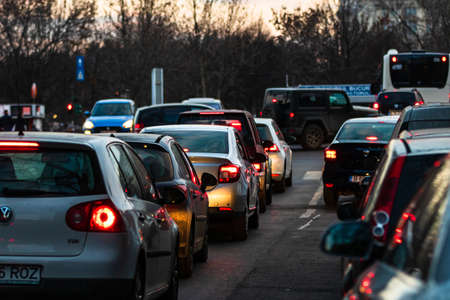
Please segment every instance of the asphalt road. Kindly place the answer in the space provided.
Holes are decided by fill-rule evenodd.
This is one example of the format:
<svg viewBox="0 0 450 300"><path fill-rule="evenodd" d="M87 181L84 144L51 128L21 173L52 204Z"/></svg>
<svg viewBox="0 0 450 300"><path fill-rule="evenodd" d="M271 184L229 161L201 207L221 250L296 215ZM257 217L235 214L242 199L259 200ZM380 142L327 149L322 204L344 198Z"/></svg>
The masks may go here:
<svg viewBox="0 0 450 300"><path fill-rule="evenodd" d="M209 245L209 261L204 264L196 264L193 276L180 282L180 299L230 299L234 300L245 299L339 299L340 279L340 259L322 254L319 247L322 234L329 225L337 221L335 212L326 208L323 203L321 182L320 178L323 161L322 151L295 151L294 156L294 177L293 186L281 194L274 194L273 203L265 214L261 216L259 230L250 230L248 240L243 242L234 242L219 232L215 233Z"/></svg>

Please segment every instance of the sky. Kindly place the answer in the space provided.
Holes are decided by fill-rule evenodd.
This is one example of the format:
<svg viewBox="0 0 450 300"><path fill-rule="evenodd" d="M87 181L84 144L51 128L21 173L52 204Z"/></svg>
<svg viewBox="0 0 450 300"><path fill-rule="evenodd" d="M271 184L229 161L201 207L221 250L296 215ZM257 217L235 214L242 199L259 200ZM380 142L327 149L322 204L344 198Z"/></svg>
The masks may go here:
<svg viewBox="0 0 450 300"><path fill-rule="evenodd" d="M303 10L314 6L318 3L323 2L323 0L247 0L250 8L254 9L254 13L257 15L262 15L263 19L268 23L272 17L271 8L278 9L285 5L290 11L300 6Z"/></svg>

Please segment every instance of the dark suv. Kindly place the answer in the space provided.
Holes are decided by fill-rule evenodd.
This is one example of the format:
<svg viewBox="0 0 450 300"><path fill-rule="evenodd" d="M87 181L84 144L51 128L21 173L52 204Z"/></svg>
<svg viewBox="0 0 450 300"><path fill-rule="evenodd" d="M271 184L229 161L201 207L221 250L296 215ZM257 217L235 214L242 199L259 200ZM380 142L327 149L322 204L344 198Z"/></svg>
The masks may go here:
<svg viewBox="0 0 450 300"><path fill-rule="evenodd" d="M178 120L178 124L209 124L227 126L233 127L241 133L249 158L257 172L260 184L259 190L260 208L261 213L266 211L266 203L271 203L272 196L271 167L269 157L265 152L263 148L269 148L274 145L271 141L261 141L253 116L249 112L241 110L213 110L211 111L193 111L181 113Z"/></svg>
<svg viewBox="0 0 450 300"><path fill-rule="evenodd" d="M346 119L361 117L369 117L379 115L376 110L366 107L352 106L345 91L338 90L316 89L290 88L271 88L266 90L264 102L261 116L274 119L282 130L285 136L292 136L296 138L305 149L318 149L323 143L332 139Z"/></svg>
<svg viewBox="0 0 450 300"><path fill-rule="evenodd" d="M418 106L424 104L424 100L420 92L416 90L410 91L385 91L378 94L376 102L373 103L373 108L378 110L381 113L385 115L395 115L400 114L403 109L408 106Z"/></svg>

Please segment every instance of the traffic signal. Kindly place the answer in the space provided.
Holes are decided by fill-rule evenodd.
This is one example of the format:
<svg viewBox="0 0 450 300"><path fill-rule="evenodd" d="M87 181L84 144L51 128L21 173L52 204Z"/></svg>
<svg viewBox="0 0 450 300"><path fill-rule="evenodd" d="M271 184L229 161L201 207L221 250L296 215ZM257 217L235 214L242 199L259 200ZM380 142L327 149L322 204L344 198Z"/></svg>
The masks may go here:
<svg viewBox="0 0 450 300"><path fill-rule="evenodd" d="M67 110L69 113L73 112L73 107L72 103L68 103L70 104L66 104L68 105L66 106Z"/></svg>

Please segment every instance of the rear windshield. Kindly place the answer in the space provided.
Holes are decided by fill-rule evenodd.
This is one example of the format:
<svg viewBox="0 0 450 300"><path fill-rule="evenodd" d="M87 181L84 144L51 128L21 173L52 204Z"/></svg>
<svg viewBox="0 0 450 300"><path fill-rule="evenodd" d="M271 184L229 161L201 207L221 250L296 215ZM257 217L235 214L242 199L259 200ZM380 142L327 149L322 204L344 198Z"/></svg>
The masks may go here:
<svg viewBox="0 0 450 300"><path fill-rule="evenodd" d="M212 102L210 103L201 103L201 104L209 106L215 109L220 110L221 108L220 104L218 103Z"/></svg>
<svg viewBox="0 0 450 300"><path fill-rule="evenodd" d="M272 135L271 135L269 127L263 124L256 124L257 128L259 134L261 139L264 140L273 141Z"/></svg>
<svg viewBox="0 0 450 300"><path fill-rule="evenodd" d="M158 147L146 144L138 143L129 143L136 151L143 162L145 167L155 181L169 181L173 179L173 166L171 158L169 153Z"/></svg>
<svg viewBox="0 0 450 300"><path fill-rule="evenodd" d="M59 195L76 196L81 195L104 194L106 193L98 163L94 153L90 151L52 150L42 150L33 152L11 151L0 151L0 196L7 197L40 196L50 197Z"/></svg>
<svg viewBox="0 0 450 300"><path fill-rule="evenodd" d="M410 92L397 92L393 93L383 93L378 96L378 98L377 102L381 104L410 104L414 104L415 100L415 98L414 93Z"/></svg>
<svg viewBox="0 0 450 300"><path fill-rule="evenodd" d="M243 113L206 114L202 114L198 113L199 114L185 114L181 115L178 121L179 124L219 124L221 123L216 121L229 120L238 120L241 124L242 129L240 132L244 140L245 145L250 147L254 146L254 141L251 134L247 119Z"/></svg>
<svg viewBox="0 0 450 300"><path fill-rule="evenodd" d="M408 129L411 130L427 129L438 128L449 128L450 126L450 119L448 120L420 120L410 121L408 125Z"/></svg>
<svg viewBox="0 0 450 300"><path fill-rule="evenodd" d="M146 109L140 111L137 119L137 123L142 123L146 127L152 126L167 125L176 124L180 113L187 111L196 110L204 110L207 108L200 108L192 106L182 105L178 106L151 108Z"/></svg>
<svg viewBox="0 0 450 300"><path fill-rule="evenodd" d="M132 109L130 104L128 103L97 103L94 107L92 112L92 116L113 116L128 115L132 115Z"/></svg>
<svg viewBox="0 0 450 300"><path fill-rule="evenodd" d="M392 135L395 125L396 124L384 123L348 123L344 124L338 135L336 139L339 140L356 140L379 141L389 141Z"/></svg>
<svg viewBox="0 0 450 300"><path fill-rule="evenodd" d="M228 132L206 131L198 131L180 130L174 131L166 130L162 131L158 130L159 131L148 131L145 133L155 133L167 135L173 137L183 148L187 152L212 153L223 153L225 154L229 152L228 139Z"/></svg>

